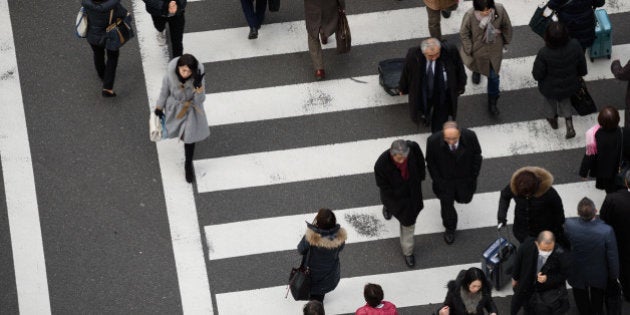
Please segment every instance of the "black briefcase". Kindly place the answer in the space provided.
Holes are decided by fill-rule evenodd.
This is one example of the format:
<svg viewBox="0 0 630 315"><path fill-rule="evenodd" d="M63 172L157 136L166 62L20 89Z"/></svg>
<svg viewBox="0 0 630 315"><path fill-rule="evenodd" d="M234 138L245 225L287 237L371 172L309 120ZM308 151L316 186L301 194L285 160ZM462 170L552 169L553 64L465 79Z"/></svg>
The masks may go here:
<svg viewBox="0 0 630 315"><path fill-rule="evenodd" d="M394 96L399 94L398 86L399 88L399 83L405 63L405 58L394 58L385 60L379 62L378 68L379 78L379 83L389 95Z"/></svg>

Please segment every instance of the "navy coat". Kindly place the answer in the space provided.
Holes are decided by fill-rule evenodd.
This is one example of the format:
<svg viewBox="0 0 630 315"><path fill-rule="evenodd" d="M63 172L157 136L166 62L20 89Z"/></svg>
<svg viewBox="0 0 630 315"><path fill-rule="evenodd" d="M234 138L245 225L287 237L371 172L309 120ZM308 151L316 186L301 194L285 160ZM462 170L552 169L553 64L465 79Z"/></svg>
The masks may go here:
<svg viewBox="0 0 630 315"><path fill-rule="evenodd" d="M82 0L82 6L86 9L88 24L87 36L86 37L88 42L93 45L105 46L104 38L107 26L110 24L110 11L113 10L113 14L112 21L114 21L118 18L124 18L127 14L127 10L120 4L120 0L106 0L102 1L88 0Z"/></svg>
<svg viewBox="0 0 630 315"><path fill-rule="evenodd" d="M311 271L311 295L323 295L335 289L340 280L340 266L339 253L343 250L347 236L347 232L337 224L334 228L327 230L320 229L311 224L306 223L308 228L304 236L298 245L298 252L302 255L307 255L310 250L311 253L307 265Z"/></svg>

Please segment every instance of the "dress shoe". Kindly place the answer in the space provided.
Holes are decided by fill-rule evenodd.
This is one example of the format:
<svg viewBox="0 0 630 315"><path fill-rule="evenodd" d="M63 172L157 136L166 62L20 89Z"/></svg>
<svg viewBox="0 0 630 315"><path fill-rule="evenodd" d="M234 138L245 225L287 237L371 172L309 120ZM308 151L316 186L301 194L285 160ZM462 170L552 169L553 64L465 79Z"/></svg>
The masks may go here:
<svg viewBox="0 0 630 315"><path fill-rule="evenodd" d="M323 80L325 77L325 73L324 69L317 69L315 73L315 77L317 81Z"/></svg>
<svg viewBox="0 0 630 315"><path fill-rule="evenodd" d="M188 164L187 162L185 165L185 177L187 182L189 183L193 183L195 179L195 176L193 168L192 163Z"/></svg>
<svg viewBox="0 0 630 315"><path fill-rule="evenodd" d="M453 244L455 240L455 235L454 231L448 230L444 233L444 238L445 242L449 245Z"/></svg>
<svg viewBox="0 0 630 315"><path fill-rule="evenodd" d="M256 39L258 36L258 29L256 28L250 28L250 33L249 31L248 39Z"/></svg>
<svg viewBox="0 0 630 315"><path fill-rule="evenodd" d="M480 73L476 72L473 72L472 76L472 80L473 84L479 84L480 82Z"/></svg>
<svg viewBox="0 0 630 315"><path fill-rule="evenodd" d="M568 139L572 138L576 136L576 133L573 125L572 118L573 117L567 117L565 118L566 126L566 133L565 138Z"/></svg>
<svg viewBox="0 0 630 315"><path fill-rule="evenodd" d="M546 118L546 119L551 126L552 130L553 128L554 130L559 128L558 123L558 117L556 116L553 118Z"/></svg>
<svg viewBox="0 0 630 315"><path fill-rule="evenodd" d="M406 265L411 268L413 268L415 265L415 259L414 255L410 255L408 256L404 256Z"/></svg>
<svg viewBox="0 0 630 315"><path fill-rule="evenodd" d="M448 19L451 15L451 11L446 10L442 10L441 13L442 16L446 19Z"/></svg>
<svg viewBox="0 0 630 315"><path fill-rule="evenodd" d="M106 89L102 90L102 96L105 97L115 97L117 96L116 93L111 90L104 90Z"/></svg>
<svg viewBox="0 0 630 315"><path fill-rule="evenodd" d="M492 116L498 116L500 112L497 106L497 102L499 97L498 95L494 96L488 96L488 109Z"/></svg>
<svg viewBox="0 0 630 315"><path fill-rule="evenodd" d="M322 45L327 45L328 43L328 37L324 36L325 35L320 35L321 39L321 40Z"/></svg>
<svg viewBox="0 0 630 315"><path fill-rule="evenodd" d="M383 215L385 219L386 220L390 220L392 218L392 214L387 210L385 206L383 206L382 211Z"/></svg>

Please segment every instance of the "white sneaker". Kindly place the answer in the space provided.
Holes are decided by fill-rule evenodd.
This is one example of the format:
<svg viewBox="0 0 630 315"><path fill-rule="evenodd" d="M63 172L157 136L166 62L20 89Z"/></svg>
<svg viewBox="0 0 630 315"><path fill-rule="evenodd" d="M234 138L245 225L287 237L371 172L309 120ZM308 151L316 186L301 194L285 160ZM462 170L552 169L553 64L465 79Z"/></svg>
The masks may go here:
<svg viewBox="0 0 630 315"><path fill-rule="evenodd" d="M159 46L165 46L167 45L166 40L166 30L161 31L163 32L159 32L156 34L156 38Z"/></svg>

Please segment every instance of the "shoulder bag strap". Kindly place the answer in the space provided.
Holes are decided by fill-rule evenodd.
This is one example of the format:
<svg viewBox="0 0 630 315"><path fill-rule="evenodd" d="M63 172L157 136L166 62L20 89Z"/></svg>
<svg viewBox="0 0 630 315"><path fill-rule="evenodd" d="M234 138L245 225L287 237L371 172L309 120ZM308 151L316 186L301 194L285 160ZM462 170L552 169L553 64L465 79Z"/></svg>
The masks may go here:
<svg viewBox="0 0 630 315"><path fill-rule="evenodd" d="M112 23L114 9L111 9L110 12L109 22L108 25L111 25Z"/></svg>
<svg viewBox="0 0 630 315"><path fill-rule="evenodd" d="M618 173L622 170L623 158L623 150L624 146L623 135L623 128L619 128L621 136L620 151L619 162L618 169Z"/></svg>
<svg viewBox="0 0 630 315"><path fill-rule="evenodd" d="M312 248L312 247L309 243L309 248L306 255L303 257L302 266L306 267L307 268L310 263L310 259Z"/></svg>

